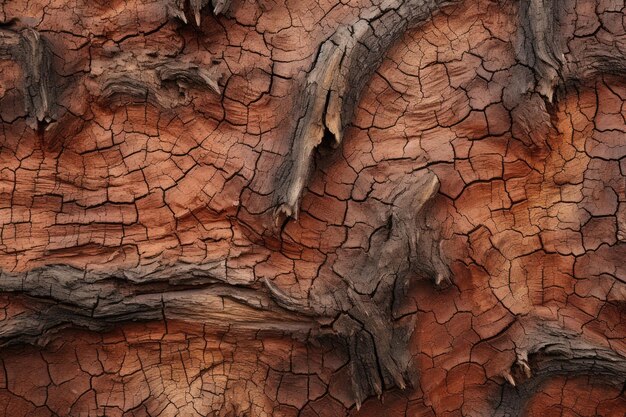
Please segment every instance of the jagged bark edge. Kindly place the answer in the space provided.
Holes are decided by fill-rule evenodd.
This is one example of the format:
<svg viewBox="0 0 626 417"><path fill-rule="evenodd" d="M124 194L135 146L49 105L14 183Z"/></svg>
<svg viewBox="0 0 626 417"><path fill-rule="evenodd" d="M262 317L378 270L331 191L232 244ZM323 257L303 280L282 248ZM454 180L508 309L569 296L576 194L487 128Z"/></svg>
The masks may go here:
<svg viewBox="0 0 626 417"><path fill-rule="evenodd" d="M277 220L283 215L297 218L300 199L310 174L314 151L322 142L325 136L335 148L342 142L344 129L350 123L360 95L371 74L381 63L390 47L408 29L424 22L442 8L455 2L450 0L411 0L407 1L395 0L375 9L368 18L361 18L352 25L340 27L333 35L320 46L319 52L305 80L299 104L294 107L301 110L294 118L296 122L292 129L292 147L277 176L275 210L275 216Z"/></svg>
<svg viewBox="0 0 626 417"><path fill-rule="evenodd" d="M557 375L574 376L591 376L607 384L622 387L626 384L626 353L613 350L606 346L597 345L580 334L564 328L556 321L545 321L532 318L523 325L526 330L526 336L521 340L516 340L516 360L509 370L504 371L503 376L508 383L502 386L502 396L490 414L496 417L522 417L528 402L544 382Z"/></svg>

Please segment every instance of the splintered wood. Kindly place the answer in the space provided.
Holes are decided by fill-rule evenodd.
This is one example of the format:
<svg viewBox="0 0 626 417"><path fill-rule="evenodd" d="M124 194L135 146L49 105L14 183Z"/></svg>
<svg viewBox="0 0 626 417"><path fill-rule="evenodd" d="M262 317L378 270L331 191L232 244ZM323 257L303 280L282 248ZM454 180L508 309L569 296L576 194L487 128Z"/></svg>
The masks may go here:
<svg viewBox="0 0 626 417"><path fill-rule="evenodd" d="M325 417L580 416L624 417L626 410L626 86L626 33L623 3L607 0L330 0L7 0L0 5L0 417L105 416Z"/></svg>

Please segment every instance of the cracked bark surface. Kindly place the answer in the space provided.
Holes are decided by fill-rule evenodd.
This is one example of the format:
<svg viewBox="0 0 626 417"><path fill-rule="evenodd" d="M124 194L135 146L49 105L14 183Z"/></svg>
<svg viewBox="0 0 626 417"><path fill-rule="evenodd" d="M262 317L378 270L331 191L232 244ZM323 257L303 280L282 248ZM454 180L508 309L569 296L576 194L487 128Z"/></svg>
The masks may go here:
<svg viewBox="0 0 626 417"><path fill-rule="evenodd" d="M10 0L0 7L0 416L609 416L623 416L626 410L626 111L624 3L609 1L286 0L128 0L122 1Z"/></svg>

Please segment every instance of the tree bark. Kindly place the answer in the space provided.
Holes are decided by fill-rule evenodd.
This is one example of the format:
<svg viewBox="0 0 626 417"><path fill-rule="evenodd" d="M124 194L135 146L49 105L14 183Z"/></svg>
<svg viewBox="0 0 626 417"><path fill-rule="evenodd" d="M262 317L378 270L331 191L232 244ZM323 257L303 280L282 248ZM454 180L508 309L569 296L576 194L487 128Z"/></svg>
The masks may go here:
<svg viewBox="0 0 626 417"><path fill-rule="evenodd" d="M624 4L608 1L522 1L356 0L352 1L154 0L52 2L11 0L0 8L0 416L531 416L536 415L623 416L626 409L626 110Z"/></svg>

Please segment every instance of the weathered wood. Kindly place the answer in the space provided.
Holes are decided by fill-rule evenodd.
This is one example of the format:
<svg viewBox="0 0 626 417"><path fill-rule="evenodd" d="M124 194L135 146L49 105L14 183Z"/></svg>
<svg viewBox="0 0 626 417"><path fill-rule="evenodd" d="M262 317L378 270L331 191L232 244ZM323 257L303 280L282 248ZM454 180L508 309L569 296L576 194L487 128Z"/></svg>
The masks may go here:
<svg viewBox="0 0 626 417"><path fill-rule="evenodd" d="M131 98L140 102L149 102L154 105L171 108L190 103L191 100L187 93L191 87L210 90L219 95L221 91L217 81L221 75L216 67L206 69L194 64L177 62L170 60L155 60L148 57L147 61L141 63L134 71L130 68L134 65L129 62L127 66L121 66L117 72L110 72L104 75L100 88L101 92L96 92L104 105L114 105L121 99L123 104L125 99ZM125 58L120 58L121 63L125 62Z"/></svg>
<svg viewBox="0 0 626 417"><path fill-rule="evenodd" d="M13 0L0 5L0 194L0 416L388 416L619 416L626 410L625 382L626 224L626 84L623 80L626 45L623 4L609 1L441 1L437 0L273 1L152 0L49 2Z"/></svg>
<svg viewBox="0 0 626 417"><path fill-rule="evenodd" d="M183 22L187 23L186 13L188 12L194 17L194 22L197 26L201 26L201 15L202 11L207 5L211 4L213 14L218 15L227 11L230 6L231 0L175 0L167 4L168 10L171 16L181 19Z"/></svg>
<svg viewBox="0 0 626 417"><path fill-rule="evenodd" d="M502 395L498 402L494 401L494 416L522 416L532 397L546 381L559 375L570 376L586 376L600 380L621 390L626 382L626 356L608 347L595 344L579 334L565 329L557 322L545 321L538 318L524 319L520 327L523 331L515 341L516 345L517 359L510 372L505 373L508 384L502 387Z"/></svg>
<svg viewBox="0 0 626 417"><path fill-rule="evenodd" d="M10 345L24 343L41 344L49 339L48 331L63 326L72 325L98 331L110 330L117 323L126 321L149 320L175 320L180 319L195 322L209 323L216 328L250 328L266 330L279 329L306 335L318 327L313 320L286 312L273 302L268 294L254 288L255 284L232 286L226 282L224 262L216 262L202 265L182 264L150 271L141 270L135 271L127 270L110 273L87 273L78 269L61 265L40 268L16 275L1 273L2 291L27 295L38 301L40 311L3 320L0 327L0 345ZM228 316L228 323L222 320Z"/></svg>
<svg viewBox="0 0 626 417"><path fill-rule="evenodd" d="M20 88L22 89L21 93L24 98L25 111L32 119L30 123L35 126L41 123L49 123L55 119L56 107L53 74L51 68L51 52L44 38L33 28L26 28L15 30L0 27L0 54L18 63L24 73Z"/></svg>
<svg viewBox="0 0 626 417"><path fill-rule="evenodd" d="M292 148L282 167L278 177L276 214L297 217L300 199L311 174L314 152L325 140L327 145L336 148L341 144L345 129L350 123L362 89L368 80L368 76L378 67L393 42L410 28L425 21L443 7L454 1L430 0L413 0L409 1L388 1L365 12L364 16L349 26L339 27L335 33L321 45L312 67L306 77L295 117L297 121L290 133L293 137Z"/></svg>

